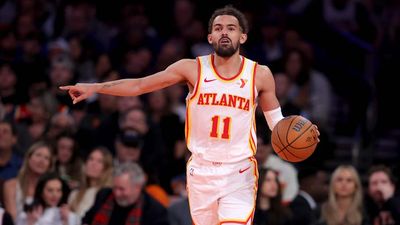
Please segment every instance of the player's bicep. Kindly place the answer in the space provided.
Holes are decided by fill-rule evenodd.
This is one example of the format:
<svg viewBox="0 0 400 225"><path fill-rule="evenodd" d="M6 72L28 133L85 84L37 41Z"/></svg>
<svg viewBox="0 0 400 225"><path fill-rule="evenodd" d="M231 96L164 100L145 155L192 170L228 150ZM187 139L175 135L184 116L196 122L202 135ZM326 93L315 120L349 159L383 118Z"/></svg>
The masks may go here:
<svg viewBox="0 0 400 225"><path fill-rule="evenodd" d="M263 66L258 66L256 73L256 86L259 93L259 102L258 102L260 106L264 112L269 111L273 109L275 109L280 106L279 102L276 96L275 89L275 82L271 72L267 67Z"/></svg>
<svg viewBox="0 0 400 225"><path fill-rule="evenodd" d="M193 65L192 60L181 60L171 65L167 68L165 70L161 71L149 76L140 79L140 84L139 82L140 89L144 93L151 92L155 90L161 89L175 84L185 82L189 80L188 76L190 75L191 67L195 68L195 61Z"/></svg>

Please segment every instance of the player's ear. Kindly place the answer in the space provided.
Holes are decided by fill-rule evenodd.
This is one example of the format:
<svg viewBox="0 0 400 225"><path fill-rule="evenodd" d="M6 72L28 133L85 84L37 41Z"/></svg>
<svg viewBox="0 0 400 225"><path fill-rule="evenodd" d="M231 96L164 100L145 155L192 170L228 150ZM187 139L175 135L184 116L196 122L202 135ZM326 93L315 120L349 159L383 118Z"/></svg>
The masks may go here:
<svg viewBox="0 0 400 225"><path fill-rule="evenodd" d="M209 44L212 44L212 38L211 34L208 34L207 39Z"/></svg>
<svg viewBox="0 0 400 225"><path fill-rule="evenodd" d="M243 34L245 33L241 34L240 38L239 42L240 40L240 44L244 44L246 42L247 38L247 34Z"/></svg>

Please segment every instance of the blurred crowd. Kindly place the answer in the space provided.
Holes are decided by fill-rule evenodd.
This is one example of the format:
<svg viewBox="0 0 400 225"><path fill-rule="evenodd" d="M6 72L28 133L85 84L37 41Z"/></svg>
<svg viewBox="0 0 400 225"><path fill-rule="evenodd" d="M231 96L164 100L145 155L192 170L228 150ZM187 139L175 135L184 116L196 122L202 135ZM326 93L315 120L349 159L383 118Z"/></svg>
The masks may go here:
<svg viewBox="0 0 400 225"><path fill-rule="evenodd" d="M317 124L321 132L321 142L315 154L304 163L294 165L284 162L274 154L269 144L270 132L261 111L256 113L259 148L256 156L260 166L259 196L253 224L395 224L399 224L400 207L395 187L399 178L391 166L376 166L363 180L355 166L341 165L333 171L326 170L325 163L333 154L334 135L362 136L367 142L391 129L400 127L400 121L393 119L399 112L390 101L397 84L393 75L400 58L400 2L395 0L309 0L233 1L189 0L143 1L41 0L0 0L0 185L1 197L0 219L6 224L57 224L52 218L63 224L119 224L110 222L123 218L143 218L142 224L191 224L186 195L186 161L190 155L185 144L184 130L186 86L178 85L138 97L118 97L106 95L97 95L74 106L67 93L59 90L58 86L84 82L99 82L123 78L139 78L166 68L170 64L182 58L191 58L211 53L212 49L207 40L208 18L214 9L231 3L244 12L251 25L248 42L240 48L243 55L270 67L275 77L277 95L285 115L301 114ZM129 182L137 183L137 190L124 190L132 188ZM110 213L117 206L121 214ZM111 197L115 198L116 205L111 204Z"/></svg>

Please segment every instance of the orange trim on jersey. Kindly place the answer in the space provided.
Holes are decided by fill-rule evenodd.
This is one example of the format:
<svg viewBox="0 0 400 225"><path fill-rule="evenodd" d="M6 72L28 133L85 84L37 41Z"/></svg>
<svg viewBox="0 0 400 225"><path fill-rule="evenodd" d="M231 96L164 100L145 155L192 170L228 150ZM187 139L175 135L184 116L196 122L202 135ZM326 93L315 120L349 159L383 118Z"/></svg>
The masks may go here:
<svg viewBox="0 0 400 225"><path fill-rule="evenodd" d="M194 89L192 93L192 97L191 95L190 100L194 98L197 94L200 87L201 79L202 75L201 77L202 69L202 65L201 61L199 57L196 58L196 59L198 66L198 70L197 81L195 85Z"/></svg>
<svg viewBox="0 0 400 225"><path fill-rule="evenodd" d="M250 140L249 138L250 147L251 151L252 149L253 155L256 154L256 147L255 142L252 135L251 136L251 131L250 134Z"/></svg>
<svg viewBox="0 0 400 225"><path fill-rule="evenodd" d="M189 140L189 100L187 100L186 114L185 127L185 137L187 146L188 146Z"/></svg>
<svg viewBox="0 0 400 225"><path fill-rule="evenodd" d="M186 113L185 130L185 134L187 147L189 145L190 137L190 126L191 122L190 113L190 109L189 111L191 101L197 96L199 92L202 75L202 63L200 57L197 57L196 59L198 66L198 71L197 80L193 91L191 96L186 101Z"/></svg>
<svg viewBox="0 0 400 225"><path fill-rule="evenodd" d="M210 62L212 70L216 76L216 77L221 79L223 81L232 81L239 77L243 73L244 69L244 65L246 60L243 56L242 59L241 65L237 74L230 78L225 78L221 75L220 75L216 69L216 67L214 63L214 54L211 54L210 57Z"/></svg>
<svg viewBox="0 0 400 225"><path fill-rule="evenodd" d="M251 128L250 129L250 140L253 145L254 149L252 149L254 154L252 155L255 155L257 151L257 146L256 142L257 144L256 138L257 140L257 131L255 115L256 107L254 107L253 110L254 110L252 114L252 124L253 124Z"/></svg>
<svg viewBox="0 0 400 225"><path fill-rule="evenodd" d="M253 105L255 104L256 100L256 79L255 81L256 77L255 78L256 74L256 69L258 64L255 61L254 65L252 77L252 97Z"/></svg>

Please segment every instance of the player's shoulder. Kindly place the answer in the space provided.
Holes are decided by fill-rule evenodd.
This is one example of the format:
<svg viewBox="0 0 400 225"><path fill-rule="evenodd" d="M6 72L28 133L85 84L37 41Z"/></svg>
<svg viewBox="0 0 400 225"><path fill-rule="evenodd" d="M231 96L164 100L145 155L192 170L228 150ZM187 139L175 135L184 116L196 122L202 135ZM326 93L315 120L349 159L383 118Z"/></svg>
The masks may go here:
<svg viewBox="0 0 400 225"><path fill-rule="evenodd" d="M196 66L197 64L196 59L195 59L183 58L185 59L181 59L172 64L171 66L185 67L189 67Z"/></svg>
<svg viewBox="0 0 400 225"><path fill-rule="evenodd" d="M255 79L257 83L271 83L269 82L273 81L273 76L271 71L269 67L265 65L258 64L256 68L255 77Z"/></svg>
<svg viewBox="0 0 400 225"><path fill-rule="evenodd" d="M269 67L265 65L259 64L258 63L256 70L256 75L258 74L262 76L272 76L272 73Z"/></svg>
<svg viewBox="0 0 400 225"><path fill-rule="evenodd" d="M185 58L186 59L181 59L170 65L166 70L173 71L183 74L189 73L197 68L197 63L195 59L191 59Z"/></svg>

